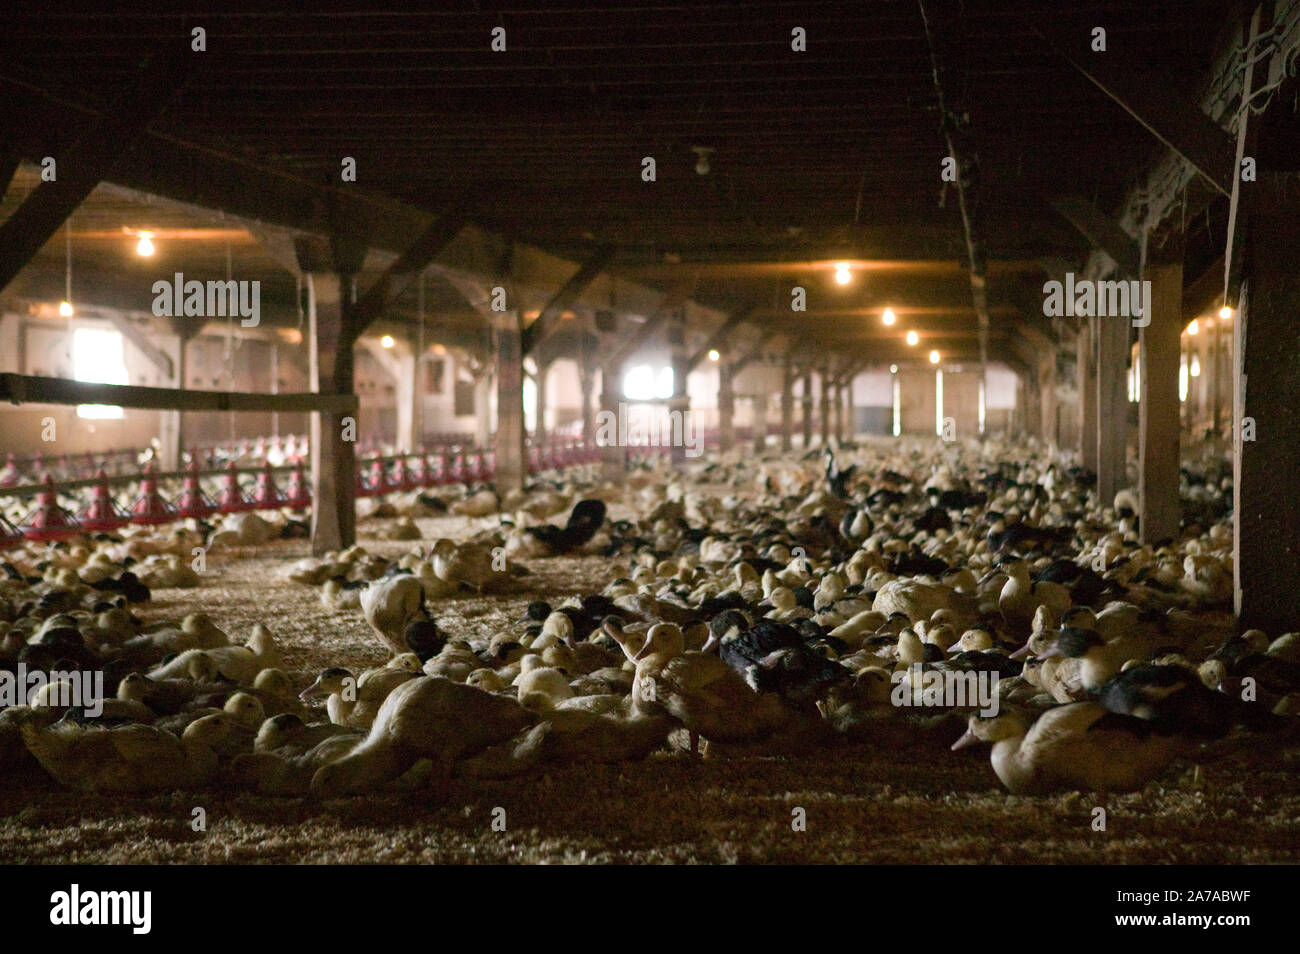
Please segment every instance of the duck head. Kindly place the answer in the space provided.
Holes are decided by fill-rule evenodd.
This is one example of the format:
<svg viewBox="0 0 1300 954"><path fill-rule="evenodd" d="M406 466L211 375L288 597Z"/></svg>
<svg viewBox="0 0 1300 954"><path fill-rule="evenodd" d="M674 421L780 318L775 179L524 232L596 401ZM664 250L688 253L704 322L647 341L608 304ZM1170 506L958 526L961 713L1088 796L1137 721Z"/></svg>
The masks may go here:
<svg viewBox="0 0 1300 954"><path fill-rule="evenodd" d="M645 643L632 659L639 662L651 655L663 655L670 658L680 655L685 651L685 643L684 636L680 628L674 624L666 623L658 623L651 627L647 633Z"/></svg>
<svg viewBox="0 0 1300 954"><path fill-rule="evenodd" d="M716 651L722 642L735 638L753 626L752 619L744 611L736 609L728 609L714 617L709 624L709 635L701 649L702 652Z"/></svg>
<svg viewBox="0 0 1300 954"><path fill-rule="evenodd" d="M979 742L994 743L1009 739L1023 737L1028 730L1029 720L1024 714L1016 710L1009 710L992 717L983 717L975 714L969 720L967 730L950 748L955 751Z"/></svg>
<svg viewBox="0 0 1300 954"><path fill-rule="evenodd" d="M355 688L355 676L350 670L340 667L332 667L321 671L315 682L300 694L299 698L305 700L324 695L342 693L349 684Z"/></svg>

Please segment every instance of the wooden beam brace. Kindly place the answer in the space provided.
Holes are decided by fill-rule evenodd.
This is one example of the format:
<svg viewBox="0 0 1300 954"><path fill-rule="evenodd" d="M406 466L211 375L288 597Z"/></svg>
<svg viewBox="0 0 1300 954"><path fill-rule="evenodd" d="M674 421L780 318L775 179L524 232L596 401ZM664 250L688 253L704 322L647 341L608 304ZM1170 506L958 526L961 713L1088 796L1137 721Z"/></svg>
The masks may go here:
<svg viewBox="0 0 1300 954"><path fill-rule="evenodd" d="M1090 55L1078 50L1079 42L1069 42L1039 24L1032 28L1060 55L1164 144L1184 159L1216 189L1225 195L1231 196L1234 173L1235 144L1227 133L1195 105L1179 101L1155 78L1125 71L1115 60L1116 54Z"/></svg>
<svg viewBox="0 0 1300 954"><path fill-rule="evenodd" d="M97 315L108 321L133 345L137 348L154 367L161 371L166 379L173 380L175 375L174 364L170 356L155 344L151 338L133 321L118 311L111 309L96 309Z"/></svg>
<svg viewBox="0 0 1300 954"><path fill-rule="evenodd" d="M362 330L369 325L397 298L416 281L425 268L452 243L469 222L470 199L462 195L456 202L424 230L416 241L398 256L369 288L356 305L355 318Z"/></svg>
<svg viewBox="0 0 1300 954"><path fill-rule="evenodd" d="M1075 194L1052 199L1051 203L1058 213L1069 222L1096 248L1106 253L1116 264L1124 278L1137 277L1141 269L1141 252L1139 243L1086 199Z"/></svg>
<svg viewBox="0 0 1300 954"><path fill-rule="evenodd" d="M175 55L157 58L147 66L135 87L123 97L120 103L87 129L76 143L56 157L56 180L42 182L0 226L0 289L6 287L48 241L102 179L112 172L135 144L140 135L162 111L183 83L185 58Z"/></svg>
<svg viewBox="0 0 1300 954"><path fill-rule="evenodd" d="M563 313L605 269L614 256L617 249L612 245L606 245L599 248L565 283L543 308L536 319L524 329L522 340L523 353L528 356L553 331Z"/></svg>
<svg viewBox="0 0 1300 954"><path fill-rule="evenodd" d="M734 312L711 333L705 344L690 357L688 364L689 370L694 371L707 357L709 352L720 347L734 328L747 320L757 307L757 303L751 303Z"/></svg>

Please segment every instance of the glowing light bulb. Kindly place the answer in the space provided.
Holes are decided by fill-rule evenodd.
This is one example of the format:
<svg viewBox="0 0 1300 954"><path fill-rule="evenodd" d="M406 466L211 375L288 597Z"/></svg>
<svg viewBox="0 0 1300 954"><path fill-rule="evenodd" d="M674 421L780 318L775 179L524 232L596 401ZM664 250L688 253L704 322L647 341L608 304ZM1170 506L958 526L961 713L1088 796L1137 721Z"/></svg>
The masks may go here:
<svg viewBox="0 0 1300 954"><path fill-rule="evenodd" d="M885 308L882 314L882 322L887 326L892 326L896 320L895 314L891 308Z"/></svg>
<svg viewBox="0 0 1300 954"><path fill-rule="evenodd" d="M1219 317L1226 320L1232 318L1233 311L1231 307L1225 304L1219 311Z"/></svg>
<svg viewBox="0 0 1300 954"><path fill-rule="evenodd" d="M940 353L936 350L932 350L929 355L929 359L930 363L934 364L938 364L940 360Z"/></svg>
<svg viewBox="0 0 1300 954"><path fill-rule="evenodd" d="M898 366L895 364L890 364L890 371L892 375L898 373Z"/></svg>
<svg viewBox="0 0 1300 954"><path fill-rule="evenodd" d="M1199 333L1199 324L1198 320L1194 319L1186 327L1186 333L1193 336Z"/></svg>
<svg viewBox="0 0 1300 954"><path fill-rule="evenodd" d="M72 304L69 301L65 300L59 304L59 313L62 317L69 318L73 316L74 312Z"/></svg>
<svg viewBox="0 0 1300 954"><path fill-rule="evenodd" d="M383 335L380 340L381 346L386 349L390 349L394 347L395 341L391 335Z"/></svg>
<svg viewBox="0 0 1300 954"><path fill-rule="evenodd" d="M720 353L715 349L711 349L708 353L708 359L713 362L717 362L720 358Z"/></svg>
<svg viewBox="0 0 1300 954"><path fill-rule="evenodd" d="M919 335L915 330L907 332L906 343L910 346L914 346L918 344L919 340Z"/></svg>
<svg viewBox="0 0 1300 954"><path fill-rule="evenodd" d="M146 257L152 256L155 252L155 247L152 241L153 231L144 230L137 233L139 237L136 251L139 256Z"/></svg>
<svg viewBox="0 0 1300 954"><path fill-rule="evenodd" d="M845 285L849 283L851 279L850 267L847 262L841 262L836 264L836 280L838 284Z"/></svg>

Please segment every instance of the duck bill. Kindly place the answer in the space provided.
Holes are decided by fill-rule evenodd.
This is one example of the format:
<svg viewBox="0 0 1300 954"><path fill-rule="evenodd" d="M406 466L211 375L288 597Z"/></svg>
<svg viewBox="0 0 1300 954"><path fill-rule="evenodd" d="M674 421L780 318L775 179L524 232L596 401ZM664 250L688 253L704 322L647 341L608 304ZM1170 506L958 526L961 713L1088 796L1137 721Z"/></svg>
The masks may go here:
<svg viewBox="0 0 1300 954"><path fill-rule="evenodd" d="M1065 654L1059 646L1053 645L1041 653L1037 654L1038 660L1044 660L1063 657Z"/></svg>
<svg viewBox="0 0 1300 954"><path fill-rule="evenodd" d="M720 642L716 636L712 633L710 634L701 648L700 652L705 653L709 653L714 651L719 646Z"/></svg>
<svg viewBox="0 0 1300 954"><path fill-rule="evenodd" d="M640 650L631 657L634 662L639 662L653 652L653 648L651 642L647 639L646 643L642 646Z"/></svg>
<svg viewBox="0 0 1300 954"><path fill-rule="evenodd" d="M977 738L971 730L967 729L965 733L955 742L951 745L951 750L954 751L967 747L977 742Z"/></svg>
<svg viewBox="0 0 1300 954"><path fill-rule="evenodd" d="M1029 658L1031 651L1029 644L1027 643L1010 654L1009 658L1015 660L1023 660Z"/></svg>
<svg viewBox="0 0 1300 954"><path fill-rule="evenodd" d="M300 700L306 700L314 698L322 694L322 688L319 678L310 686L299 694Z"/></svg>

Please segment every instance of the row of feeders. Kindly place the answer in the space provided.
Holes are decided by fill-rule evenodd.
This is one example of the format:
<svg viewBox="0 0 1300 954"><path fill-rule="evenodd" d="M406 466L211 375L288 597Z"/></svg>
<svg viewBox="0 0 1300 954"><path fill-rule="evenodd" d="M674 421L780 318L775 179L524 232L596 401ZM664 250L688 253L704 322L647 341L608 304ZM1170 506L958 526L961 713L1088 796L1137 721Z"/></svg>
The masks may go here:
<svg viewBox="0 0 1300 954"><path fill-rule="evenodd" d="M84 533L109 532L130 524L152 526L188 519L205 519L214 515L285 508L300 511L311 507L312 495L301 458L294 463L286 489L282 492L275 482L274 468L268 461L262 465L250 495L240 483L240 472L233 461L226 466L222 487L215 500L206 493L200 483L201 474L196 453L186 470L180 495L169 502L159 490L155 468L148 464L141 475L139 494L127 510L118 505L111 493L108 476L102 468L95 474L88 503L74 514L58 503L58 487L52 474L46 474L37 493L35 507L22 518L16 527L0 516L0 549L25 539L40 542L57 541ZM357 467L357 496L380 496L388 493L456 483L476 483L490 480L495 472L495 454L489 450L446 450L430 455L404 455L393 458L376 458ZM590 463L597 450L576 440L536 446L529 449L529 471L533 473Z"/></svg>

